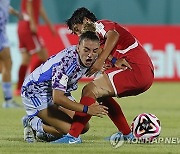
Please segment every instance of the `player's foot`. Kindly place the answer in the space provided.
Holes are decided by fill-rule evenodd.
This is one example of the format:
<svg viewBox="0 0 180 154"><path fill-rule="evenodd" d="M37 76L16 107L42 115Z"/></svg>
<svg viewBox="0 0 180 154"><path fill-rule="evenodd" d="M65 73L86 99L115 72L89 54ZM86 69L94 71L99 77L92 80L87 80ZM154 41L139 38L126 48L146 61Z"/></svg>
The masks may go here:
<svg viewBox="0 0 180 154"><path fill-rule="evenodd" d="M21 90L20 89L16 89L14 92L14 95L17 96L21 96Z"/></svg>
<svg viewBox="0 0 180 154"><path fill-rule="evenodd" d="M32 128L30 124L30 122L32 118L33 117L24 116L22 119L22 121L24 129L24 141L29 142L27 143L35 142L36 141L35 137L35 133Z"/></svg>
<svg viewBox="0 0 180 154"><path fill-rule="evenodd" d="M54 141L60 138L58 137L56 137L48 133L38 132L37 131L36 136L37 141L45 142L49 142Z"/></svg>
<svg viewBox="0 0 180 154"><path fill-rule="evenodd" d="M106 140L113 141L120 140L118 141L124 140L124 137L122 133L120 132L118 132L114 134L107 138Z"/></svg>
<svg viewBox="0 0 180 154"><path fill-rule="evenodd" d="M69 134L68 134L66 135L65 135L61 138L50 143L53 143L66 144L78 144L82 143L82 141L80 137L80 136L76 138L77 137L74 137Z"/></svg>
<svg viewBox="0 0 180 154"><path fill-rule="evenodd" d="M5 101L2 105L3 108L21 108L22 106L17 103L13 100L7 100L9 101Z"/></svg>
<svg viewBox="0 0 180 154"><path fill-rule="evenodd" d="M124 135L120 132L118 132L109 137L105 138L105 140L110 140L108 141L113 140L117 140L115 139L119 138L119 140L129 141L133 141L135 138L133 134L132 133L132 132L127 135Z"/></svg>
<svg viewBox="0 0 180 154"><path fill-rule="evenodd" d="M131 141L135 140L135 138L132 132L127 135L123 135L125 141Z"/></svg>

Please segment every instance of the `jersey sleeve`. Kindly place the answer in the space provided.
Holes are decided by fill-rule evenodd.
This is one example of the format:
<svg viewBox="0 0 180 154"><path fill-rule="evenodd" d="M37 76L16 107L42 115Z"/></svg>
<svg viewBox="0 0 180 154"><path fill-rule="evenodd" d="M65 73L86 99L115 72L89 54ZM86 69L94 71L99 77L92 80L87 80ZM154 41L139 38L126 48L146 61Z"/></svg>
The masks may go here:
<svg viewBox="0 0 180 154"><path fill-rule="evenodd" d="M103 20L100 20L95 23L96 27L96 30L98 34L99 34L101 38L105 38L106 33L110 30L114 30L116 27L115 28L115 23L113 22L111 22Z"/></svg>
<svg viewBox="0 0 180 154"><path fill-rule="evenodd" d="M66 91L69 78L69 72L68 70L73 67L72 66L74 59L71 57L74 55L68 54L68 53L67 51L65 55L64 55L60 61L61 61L59 65L55 65L52 69L52 89L55 89L60 90L65 92Z"/></svg>
<svg viewBox="0 0 180 154"><path fill-rule="evenodd" d="M54 66L52 72L52 89L55 89L60 90L65 92L67 88L68 79L69 79L64 70L63 71L63 67L60 65L58 66Z"/></svg>

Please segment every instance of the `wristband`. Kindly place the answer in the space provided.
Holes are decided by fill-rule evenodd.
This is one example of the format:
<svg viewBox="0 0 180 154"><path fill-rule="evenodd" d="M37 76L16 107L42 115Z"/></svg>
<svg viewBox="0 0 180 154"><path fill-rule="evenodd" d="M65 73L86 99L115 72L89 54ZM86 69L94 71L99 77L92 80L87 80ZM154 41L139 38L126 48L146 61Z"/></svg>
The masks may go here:
<svg viewBox="0 0 180 154"><path fill-rule="evenodd" d="M84 105L83 110L84 113L87 113L88 111L88 106Z"/></svg>
<svg viewBox="0 0 180 154"><path fill-rule="evenodd" d="M118 58L113 57L111 61L112 64L114 65L116 63L117 59Z"/></svg>

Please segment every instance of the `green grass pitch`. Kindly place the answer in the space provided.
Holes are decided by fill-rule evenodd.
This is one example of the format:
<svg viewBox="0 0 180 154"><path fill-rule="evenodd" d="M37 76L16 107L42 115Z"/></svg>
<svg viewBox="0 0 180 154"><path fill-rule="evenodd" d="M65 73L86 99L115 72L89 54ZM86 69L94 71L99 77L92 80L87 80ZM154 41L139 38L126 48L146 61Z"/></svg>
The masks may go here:
<svg viewBox="0 0 180 154"><path fill-rule="evenodd" d="M101 118L93 117L90 122L91 128L86 134L82 135L83 144L77 145L56 145L48 143L25 143L23 140L23 128L21 124L21 118L25 113L24 109L4 109L0 106L0 154L42 154L60 154L64 154L68 153L72 154L76 153L81 154L90 154L119 153L126 154L124 153L132 154L130 153L144 154L149 153L154 154L161 153L165 154L166 153L170 154L173 153L180 153L180 87L180 83L154 83L152 87L146 92L136 97L130 97L126 98L118 99L118 101L122 108L127 118L129 125L135 116L141 113L145 112L154 114L160 119L161 123L162 129L160 137L164 138L167 137L171 138L173 137L176 139L170 143L160 142L162 143L144 144L131 144L125 143L120 147L115 149L109 142L104 140L104 138L116 132L117 130L109 119L108 117ZM73 96L79 101L81 90L84 84L80 83L79 86L79 90L73 93ZM2 90L0 87L0 102L3 102ZM21 101L20 97L14 98L19 102Z"/></svg>

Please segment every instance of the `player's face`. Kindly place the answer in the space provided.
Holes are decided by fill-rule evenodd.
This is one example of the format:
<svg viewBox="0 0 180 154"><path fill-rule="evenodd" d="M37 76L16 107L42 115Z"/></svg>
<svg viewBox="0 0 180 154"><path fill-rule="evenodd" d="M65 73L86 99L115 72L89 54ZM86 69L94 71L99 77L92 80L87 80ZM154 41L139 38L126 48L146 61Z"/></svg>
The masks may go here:
<svg viewBox="0 0 180 154"><path fill-rule="evenodd" d="M93 64L97 57L99 52L99 43L98 41L94 41L85 39L86 40L82 40L80 44L79 44L77 49L78 49L80 59L84 66L89 67Z"/></svg>

